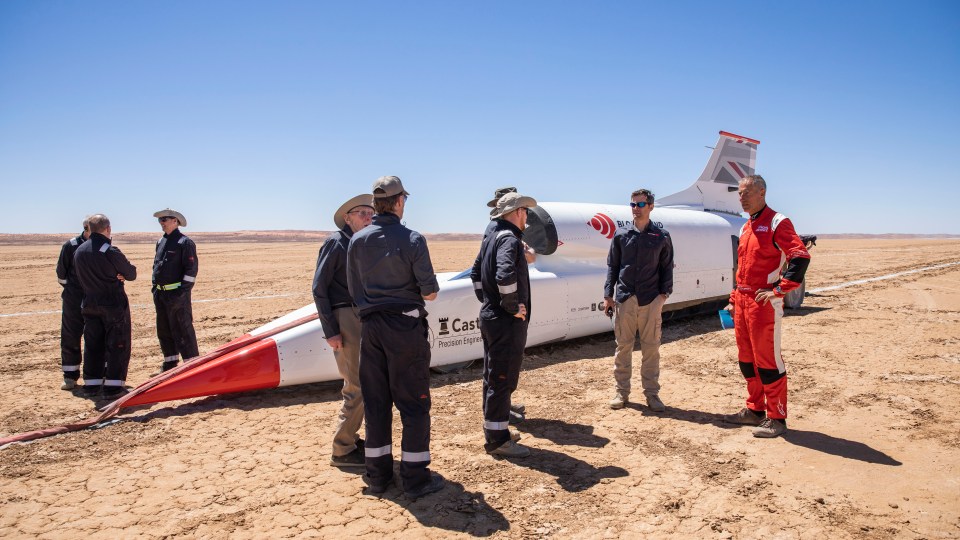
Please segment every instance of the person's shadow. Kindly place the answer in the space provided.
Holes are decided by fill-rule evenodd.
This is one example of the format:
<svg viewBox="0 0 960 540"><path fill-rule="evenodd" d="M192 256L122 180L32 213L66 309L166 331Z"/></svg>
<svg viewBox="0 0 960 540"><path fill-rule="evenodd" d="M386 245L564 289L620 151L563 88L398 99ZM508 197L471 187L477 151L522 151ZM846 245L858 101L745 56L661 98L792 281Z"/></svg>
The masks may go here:
<svg viewBox="0 0 960 540"><path fill-rule="evenodd" d="M563 453L530 446L530 456L523 458L498 458L507 460L516 465L525 467L545 473L556 477L556 482L565 490L569 492L580 492L600 483L601 479L626 477L630 473L621 467L609 465L601 467L597 467L591 464Z"/></svg>
<svg viewBox="0 0 960 540"><path fill-rule="evenodd" d="M793 444L844 458L857 460L865 462L893 466L899 466L903 463L880 451L875 449L864 443L844 439L817 432L790 429L782 435L783 439Z"/></svg>
<svg viewBox="0 0 960 540"><path fill-rule="evenodd" d="M561 420L535 418L537 419L528 419L515 426L519 431L527 433L541 439L546 439L558 445L573 445L594 448L601 448L611 441L607 438L598 436L593 433L595 426L589 425L568 423Z"/></svg>
<svg viewBox="0 0 960 540"><path fill-rule="evenodd" d="M878 464L894 466L901 466L901 462L882 452L871 447L864 443L831 436L819 432L798 430L791 428L781 436L784 440L792 444L840 457ZM723 414L711 413L668 406L665 411L660 413L653 412L646 408L631 402L626 406L640 411L645 415L655 416L674 419L704 425L709 424L721 429L744 429L744 426L723 422Z"/></svg>
<svg viewBox="0 0 960 540"><path fill-rule="evenodd" d="M406 498L400 488L393 484L379 497L393 502L402 507L413 516L422 526L436 528L468 534L477 537L485 537L501 531L506 531L510 529L509 521L501 513L486 502L483 493L466 491L462 484L447 479L445 487L440 491L413 501Z"/></svg>

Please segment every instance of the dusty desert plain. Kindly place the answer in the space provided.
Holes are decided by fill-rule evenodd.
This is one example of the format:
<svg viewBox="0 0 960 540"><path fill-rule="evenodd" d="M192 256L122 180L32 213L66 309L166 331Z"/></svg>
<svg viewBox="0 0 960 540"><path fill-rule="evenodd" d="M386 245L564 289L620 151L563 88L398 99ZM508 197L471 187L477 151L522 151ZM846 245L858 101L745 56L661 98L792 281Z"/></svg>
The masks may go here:
<svg viewBox="0 0 960 540"><path fill-rule="evenodd" d="M743 406L744 391L732 331L721 331L715 314L664 323L661 384L667 412L656 414L637 404L616 412L605 406L612 393L613 333L527 349L517 399L527 404L528 420L518 426L533 455L523 460L497 460L482 452L479 368L433 375L432 468L449 481L442 492L409 503L395 487L381 497L363 495L360 475L330 467L331 439L339 406L339 384L324 383L162 404L123 413L118 424L0 448L0 538L453 538L960 538L960 264L818 293L816 288L960 261L960 241L947 239L823 240L812 251L806 302L784 319L783 349L790 379L790 432L775 440L755 439L748 429L722 424L720 417ZM92 402L59 388L59 288L53 271L60 245L0 245L0 435L72 422L95 414ZM201 273L194 292L196 325L202 353L313 300L309 291L318 242L206 242L199 242ZM128 384L140 384L161 362L148 286L153 244L117 242L142 273L126 287L132 304L133 348ZM447 240L430 243L436 271L461 270L473 259L479 242Z"/></svg>

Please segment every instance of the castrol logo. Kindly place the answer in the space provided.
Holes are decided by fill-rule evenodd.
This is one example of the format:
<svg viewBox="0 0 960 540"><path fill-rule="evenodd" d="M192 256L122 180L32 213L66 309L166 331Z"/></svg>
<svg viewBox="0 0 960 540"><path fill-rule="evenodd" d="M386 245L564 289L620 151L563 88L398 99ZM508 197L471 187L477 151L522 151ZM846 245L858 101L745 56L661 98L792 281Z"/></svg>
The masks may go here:
<svg viewBox="0 0 960 540"><path fill-rule="evenodd" d="M602 235L608 239L612 239L616 230L615 222L608 216L602 213L596 213L590 221L589 224Z"/></svg>

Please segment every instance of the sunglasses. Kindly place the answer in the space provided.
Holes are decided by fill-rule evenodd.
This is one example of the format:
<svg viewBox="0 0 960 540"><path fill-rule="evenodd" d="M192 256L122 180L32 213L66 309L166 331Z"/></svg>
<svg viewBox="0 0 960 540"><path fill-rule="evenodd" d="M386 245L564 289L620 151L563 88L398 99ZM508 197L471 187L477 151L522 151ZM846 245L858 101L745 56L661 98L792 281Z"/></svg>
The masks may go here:
<svg viewBox="0 0 960 540"><path fill-rule="evenodd" d="M370 217L374 215L376 213L372 210L368 209L365 209L361 210L354 210L346 213L351 214L356 214L362 217Z"/></svg>
<svg viewBox="0 0 960 540"><path fill-rule="evenodd" d="M630 202L629 204L631 208L642 208L648 205L650 203L644 202Z"/></svg>
<svg viewBox="0 0 960 540"><path fill-rule="evenodd" d="M162 223L163 222L169 220L175 220L178 218L167 216L163 217L158 218L158 221Z"/></svg>

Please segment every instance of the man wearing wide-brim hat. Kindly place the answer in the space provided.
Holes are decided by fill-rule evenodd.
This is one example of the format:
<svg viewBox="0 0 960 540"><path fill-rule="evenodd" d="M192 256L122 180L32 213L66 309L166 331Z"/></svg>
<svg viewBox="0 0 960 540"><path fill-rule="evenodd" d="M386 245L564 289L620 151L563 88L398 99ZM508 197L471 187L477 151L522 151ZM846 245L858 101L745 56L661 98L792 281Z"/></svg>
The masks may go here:
<svg viewBox="0 0 960 540"><path fill-rule="evenodd" d="M492 455L520 458L529 456L530 450L512 439L508 428L511 414L511 397L518 384L529 319L531 298L528 268L522 240L523 231L526 226L528 209L537 206L535 199L514 192L502 195L491 212L491 217L496 224L493 230L485 237L471 273L471 278L480 294L482 305L480 312L480 326L484 344L483 399L485 450Z"/></svg>
<svg viewBox="0 0 960 540"><path fill-rule="evenodd" d="M508 186L499 188L495 190L493 198L487 202L487 207L494 209L501 198L508 193L517 193L517 187ZM536 259L536 253L524 242L524 253L528 264L534 263ZM484 232L484 238L497 226L493 217ZM513 410L519 411L520 417L511 417L522 419L522 406L518 407L515 405Z"/></svg>
<svg viewBox="0 0 960 540"><path fill-rule="evenodd" d="M333 441L331 464L340 467L364 467L363 441L358 435L364 414L363 399L361 394L359 372L361 325L358 310L349 294L346 273L347 250L352 236L370 224L374 212L372 194L360 194L346 201L334 213L333 220L338 229L325 240L319 251L313 283L313 294L324 337L334 354L339 372L344 382L342 389L343 402L340 413L338 426Z"/></svg>
<svg viewBox="0 0 960 540"><path fill-rule="evenodd" d="M152 276L152 291L157 317L157 334L163 356L161 370L153 375L175 368L181 358L185 361L199 355L196 335L193 323L191 296L198 272L198 260L196 243L180 231L179 227L188 225L183 214L169 207L154 213L165 235L157 241Z"/></svg>

